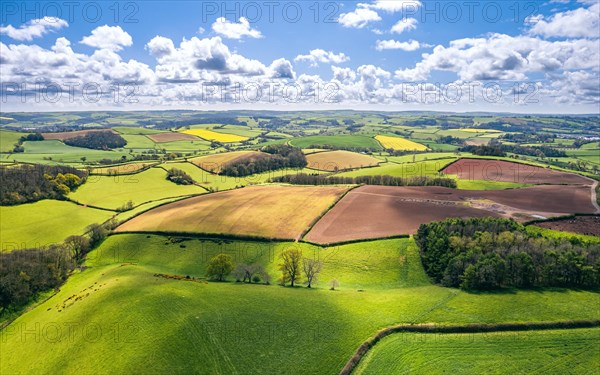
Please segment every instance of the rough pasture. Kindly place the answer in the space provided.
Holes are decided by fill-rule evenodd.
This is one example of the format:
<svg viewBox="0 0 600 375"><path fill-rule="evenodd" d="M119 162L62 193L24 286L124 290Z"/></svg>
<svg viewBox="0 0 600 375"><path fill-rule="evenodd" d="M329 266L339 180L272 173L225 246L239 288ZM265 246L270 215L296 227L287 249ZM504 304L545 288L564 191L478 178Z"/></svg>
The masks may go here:
<svg viewBox="0 0 600 375"><path fill-rule="evenodd" d="M344 187L293 187L272 185L270 186L256 186L187 199L166 205L147 212L121 225L116 231L121 232L169 232L223 234L281 239L298 239L311 224L348 189Z"/></svg>
<svg viewBox="0 0 600 375"><path fill-rule="evenodd" d="M350 192L312 228L305 238L309 241L319 243L330 243L368 238L376 238L415 233L419 225L452 217L474 217L495 216L513 217L518 220L530 220L538 216L552 217L572 213L595 213L595 208L591 202L589 186L580 186L546 185L519 189L471 191L450 189L441 187L400 187L364 186Z"/></svg>
<svg viewBox="0 0 600 375"><path fill-rule="evenodd" d="M235 151L233 152L221 153L198 157L190 160L195 165L207 171L214 173L218 173L221 171L222 167L229 163L240 161L247 158L256 158L266 156L265 153L258 151Z"/></svg>
<svg viewBox="0 0 600 375"><path fill-rule="evenodd" d="M489 159L473 159L463 158L445 167L441 172L445 174L457 175L459 179L478 180L483 180L532 184L579 184L590 185L591 181L585 177L575 174L520 163Z"/></svg>
<svg viewBox="0 0 600 375"><path fill-rule="evenodd" d="M170 132L166 133L150 134L146 136L156 143L163 143L175 141L198 140L199 138L193 135L177 132Z"/></svg>
<svg viewBox="0 0 600 375"><path fill-rule="evenodd" d="M306 156L308 164L307 168L326 171L332 171L352 169L366 167L374 166L378 165L381 161L371 156L347 151L331 151L329 152L320 152L309 154Z"/></svg>
<svg viewBox="0 0 600 375"><path fill-rule="evenodd" d="M67 132L63 132L41 133L45 140L65 140L78 137L83 136L90 133L101 132L106 132L108 131L116 134L118 133L111 129L91 129L87 130L73 131Z"/></svg>

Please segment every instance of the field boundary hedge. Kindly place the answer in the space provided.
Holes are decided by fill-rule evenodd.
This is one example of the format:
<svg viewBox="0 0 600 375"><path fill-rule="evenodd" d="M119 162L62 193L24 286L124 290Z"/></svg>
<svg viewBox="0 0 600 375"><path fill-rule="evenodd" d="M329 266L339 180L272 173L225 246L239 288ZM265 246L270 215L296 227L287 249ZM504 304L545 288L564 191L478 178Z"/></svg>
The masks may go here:
<svg viewBox="0 0 600 375"><path fill-rule="evenodd" d="M183 232L169 231L120 231L111 233L110 235L132 234L155 235L164 236L185 237L199 239L216 240L214 239L237 241L268 242L296 242L296 239L268 237L245 235L239 235L220 233Z"/></svg>
<svg viewBox="0 0 600 375"><path fill-rule="evenodd" d="M133 164L144 164L144 161L134 162L121 163L112 165L101 166L95 167L87 167L88 172L90 176L103 176L108 177L123 176L134 175L145 171L162 164L158 161L153 161L146 166L138 170L130 172L112 174L104 173L96 173L92 172L93 169L116 168L126 165Z"/></svg>
<svg viewBox="0 0 600 375"><path fill-rule="evenodd" d="M365 238L349 240L336 242L324 243L318 243L302 239L298 242L306 243L314 246L323 247L339 246L357 243L372 242L385 240L398 239L409 238L412 236L408 234L402 234L398 235L394 235L385 237L369 238Z"/></svg>
<svg viewBox="0 0 600 375"><path fill-rule="evenodd" d="M415 324L405 324L389 327L381 330L376 334L365 341L356 351L341 371L339 375L347 375L351 374L370 349L382 339L392 334L401 332L420 333L479 333L521 331L567 329L600 327L600 320L577 320L573 321L541 322L517 323L477 324L455 325Z"/></svg>

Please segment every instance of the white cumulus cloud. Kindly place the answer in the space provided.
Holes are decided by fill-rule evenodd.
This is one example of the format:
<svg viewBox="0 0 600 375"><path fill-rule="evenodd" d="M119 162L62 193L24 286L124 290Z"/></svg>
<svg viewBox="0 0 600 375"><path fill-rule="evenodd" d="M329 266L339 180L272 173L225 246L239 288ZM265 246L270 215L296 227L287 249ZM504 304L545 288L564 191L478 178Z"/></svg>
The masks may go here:
<svg viewBox="0 0 600 375"><path fill-rule="evenodd" d="M255 29L252 29L248 20L244 17L239 17L239 23L229 21L223 17L219 17L212 25L212 30L218 34L230 39L240 39L244 37L257 38L261 38L262 36L261 32Z"/></svg>
<svg viewBox="0 0 600 375"><path fill-rule="evenodd" d="M322 49L314 49L309 52L309 54L303 55L299 55L293 60L298 61L304 61L309 62L312 66L316 66L320 63L333 63L337 64L348 61L350 58L343 53L336 54L336 53L330 51L326 51Z"/></svg>
<svg viewBox="0 0 600 375"><path fill-rule="evenodd" d="M541 15L530 17L526 20L532 26L529 32L534 35L540 35L546 37L566 37L570 38L585 37L595 38L600 37L600 3L597 3L588 8L580 8L564 12L557 13L546 19Z"/></svg>
<svg viewBox="0 0 600 375"><path fill-rule="evenodd" d="M417 28L417 20L414 18L406 18L400 20L395 24L392 27L390 31L393 33L401 34L402 32L413 30Z"/></svg>
<svg viewBox="0 0 600 375"><path fill-rule="evenodd" d="M123 47L127 47L133 45L133 40L131 36L119 26L111 26L106 25L95 28L90 35L85 37L80 42L80 43L99 49L105 49L113 51L120 51Z"/></svg>
<svg viewBox="0 0 600 375"><path fill-rule="evenodd" d="M4 34L15 40L24 41L30 41L35 38L40 37L52 31L55 31L69 26L68 22L62 19L54 17L43 17L45 18L31 20L17 28L16 28L11 25L5 26L0 26L0 34Z"/></svg>
<svg viewBox="0 0 600 375"><path fill-rule="evenodd" d="M373 10L363 7L359 3L359 7L353 11L348 13L343 13L339 15L338 22L343 26L349 28L363 28L371 22L381 21L381 18L377 12Z"/></svg>
<svg viewBox="0 0 600 375"><path fill-rule="evenodd" d="M423 44L418 41L410 40L406 42L402 42L394 40L378 40L376 43L376 49L379 51L393 49L399 49L405 51L414 51L423 48L432 47L428 44Z"/></svg>

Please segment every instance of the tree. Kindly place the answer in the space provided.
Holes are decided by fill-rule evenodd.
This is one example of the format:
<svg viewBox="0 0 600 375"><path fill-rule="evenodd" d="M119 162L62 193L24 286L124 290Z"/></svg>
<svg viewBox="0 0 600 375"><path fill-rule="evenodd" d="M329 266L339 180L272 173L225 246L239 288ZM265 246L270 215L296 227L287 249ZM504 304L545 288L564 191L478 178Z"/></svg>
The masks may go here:
<svg viewBox="0 0 600 375"><path fill-rule="evenodd" d="M306 278L306 283L308 288L311 288L313 282L315 282L322 268L322 263L314 259L305 258L303 261L303 268L304 274Z"/></svg>
<svg viewBox="0 0 600 375"><path fill-rule="evenodd" d="M225 281L226 277L232 272L233 268L233 264L232 257L226 254L220 254L210 259L209 264L207 270L207 278L218 281Z"/></svg>
<svg viewBox="0 0 600 375"><path fill-rule="evenodd" d="M90 245L93 249L95 247L103 241L106 237L108 233L106 227L100 224L95 223L87 227L88 232L89 232L90 241Z"/></svg>
<svg viewBox="0 0 600 375"><path fill-rule="evenodd" d="M90 248L90 240L83 236L78 236L74 235L69 237L65 241L65 246L71 251L74 260L78 262L83 260L84 256L89 252Z"/></svg>
<svg viewBox="0 0 600 375"><path fill-rule="evenodd" d="M338 286L339 288L339 283L337 279L333 279L332 281L331 279L329 286L330 284L330 290L335 290Z"/></svg>
<svg viewBox="0 0 600 375"><path fill-rule="evenodd" d="M282 262L279 266L282 273L282 285L284 285L288 282L290 282L292 288L294 285L301 278L301 272L302 250L295 248L282 251L281 258Z"/></svg>
<svg viewBox="0 0 600 375"><path fill-rule="evenodd" d="M246 282L251 283L254 275L258 273L257 270L258 266L244 263L239 263L236 267L233 272L236 281Z"/></svg>

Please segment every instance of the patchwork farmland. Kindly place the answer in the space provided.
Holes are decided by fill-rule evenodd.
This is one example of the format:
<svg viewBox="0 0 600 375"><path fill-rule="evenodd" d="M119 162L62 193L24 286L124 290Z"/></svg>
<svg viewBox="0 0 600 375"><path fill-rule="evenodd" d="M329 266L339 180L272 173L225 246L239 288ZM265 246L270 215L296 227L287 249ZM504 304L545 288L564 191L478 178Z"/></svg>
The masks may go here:
<svg viewBox="0 0 600 375"><path fill-rule="evenodd" d="M143 112L12 114L2 121L0 160L0 224L2 247L0 253L0 373L198 373L383 374L453 372L461 373L502 372L594 373L600 364L597 347L600 322L600 260L598 168L594 168L596 118L454 115L340 111L308 112ZM121 138L86 138L94 142L68 145L70 136L108 132ZM31 326L43 332L60 327L72 327L58 336L29 340Z"/></svg>

